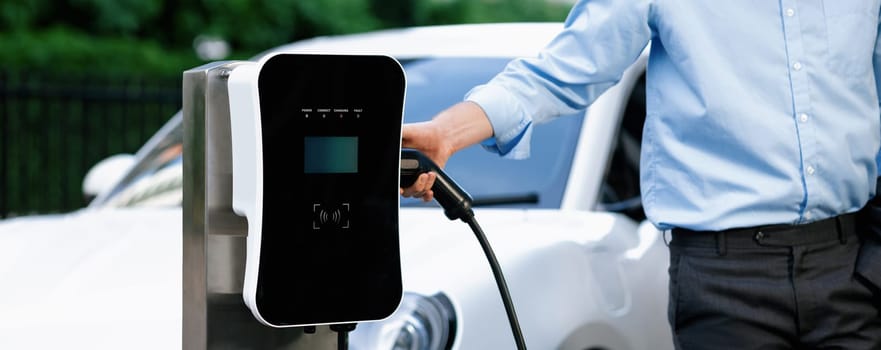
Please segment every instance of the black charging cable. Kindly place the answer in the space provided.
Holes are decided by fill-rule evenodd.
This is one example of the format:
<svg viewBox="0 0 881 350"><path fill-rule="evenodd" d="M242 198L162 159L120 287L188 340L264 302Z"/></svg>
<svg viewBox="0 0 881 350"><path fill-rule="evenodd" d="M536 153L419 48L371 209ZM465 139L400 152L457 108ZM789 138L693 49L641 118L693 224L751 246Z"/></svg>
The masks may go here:
<svg viewBox="0 0 881 350"><path fill-rule="evenodd" d="M400 170L401 174L401 187L408 187L412 185L420 174L431 171L438 174L432 188L435 200L444 208L445 215L451 220L461 220L469 225L480 244L488 260L503 302L514 338L518 350L526 350L526 345L506 282L500 266L490 245L475 217L472 208L472 200L469 194L448 177L436 164L416 149L402 149Z"/></svg>
<svg viewBox="0 0 881 350"><path fill-rule="evenodd" d="M468 210L471 215L467 215L460 218L463 221L468 224L477 238L488 260L501 295L516 344L518 349L522 350L526 349L525 341L522 334L519 323L506 282L499 264L489 243L482 230L470 210Z"/></svg>
<svg viewBox="0 0 881 350"><path fill-rule="evenodd" d="M356 328L357 324L355 323L343 323L341 324L336 324L330 325L330 329L337 332L337 345L338 350L348 350L348 334Z"/></svg>

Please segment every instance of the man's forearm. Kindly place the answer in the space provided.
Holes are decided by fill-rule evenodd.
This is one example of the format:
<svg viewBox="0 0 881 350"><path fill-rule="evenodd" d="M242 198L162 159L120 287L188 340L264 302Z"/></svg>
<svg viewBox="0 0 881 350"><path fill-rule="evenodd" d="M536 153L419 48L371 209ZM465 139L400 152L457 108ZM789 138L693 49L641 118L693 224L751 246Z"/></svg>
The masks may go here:
<svg viewBox="0 0 881 350"><path fill-rule="evenodd" d="M455 104L437 115L432 121L437 122L438 129L442 131L442 137L451 154L467 147L478 143L493 136L493 129L485 113L481 107L474 102L466 101Z"/></svg>

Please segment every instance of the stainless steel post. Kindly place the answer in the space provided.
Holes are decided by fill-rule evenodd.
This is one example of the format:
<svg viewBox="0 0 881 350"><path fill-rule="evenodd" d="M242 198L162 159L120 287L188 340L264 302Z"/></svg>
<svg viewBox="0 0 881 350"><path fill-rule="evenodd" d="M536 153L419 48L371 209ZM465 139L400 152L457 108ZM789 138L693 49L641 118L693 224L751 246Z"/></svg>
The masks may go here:
<svg viewBox="0 0 881 350"><path fill-rule="evenodd" d="M229 108L226 80L231 69L243 62L237 61L223 61L206 64L183 72L183 114L184 132L183 185L183 233L182 350L222 349L336 349L336 334L327 327L317 327L315 334L305 334L302 328L275 328L264 326L255 319L242 300L242 290L245 260L246 220L234 213L231 207L232 175Z"/></svg>

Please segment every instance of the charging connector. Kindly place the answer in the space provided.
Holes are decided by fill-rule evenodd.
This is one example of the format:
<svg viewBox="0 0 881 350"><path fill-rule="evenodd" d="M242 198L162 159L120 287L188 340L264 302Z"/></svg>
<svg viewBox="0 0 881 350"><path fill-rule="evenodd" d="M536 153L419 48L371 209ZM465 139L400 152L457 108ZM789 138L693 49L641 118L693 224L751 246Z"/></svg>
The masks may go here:
<svg viewBox="0 0 881 350"><path fill-rule="evenodd" d="M526 350L526 345L506 282L500 266L490 245L475 217L472 207L473 200L469 194L465 191L431 160L419 151L414 149L402 149L401 153L400 180L401 187L410 187L421 173L434 172L437 176L432 188L436 200L444 209L445 215L451 220L461 220L469 225L480 244L488 260L498 287L518 350Z"/></svg>
<svg viewBox="0 0 881 350"><path fill-rule="evenodd" d="M408 187L412 185L420 174L428 172L435 172L437 177L433 186L434 197L440 205L444 208L446 216L451 220L462 219L463 221L468 217L473 217L472 202L470 195L444 173L434 162L419 151L414 149L402 149L400 170L401 178L401 187Z"/></svg>

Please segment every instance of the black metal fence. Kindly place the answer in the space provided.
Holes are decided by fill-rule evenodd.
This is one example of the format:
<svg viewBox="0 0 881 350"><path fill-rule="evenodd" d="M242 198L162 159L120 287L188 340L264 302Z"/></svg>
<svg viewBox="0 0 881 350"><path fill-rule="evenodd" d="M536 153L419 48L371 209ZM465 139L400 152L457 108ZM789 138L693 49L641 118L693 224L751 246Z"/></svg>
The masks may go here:
<svg viewBox="0 0 881 350"><path fill-rule="evenodd" d="M82 182L87 171L99 161L114 154L123 153L134 154L144 142L166 122L181 106L181 79L125 78L98 78L87 76L64 76L25 72L0 71L0 218L26 215L68 212L83 207L85 203L82 191Z"/></svg>

